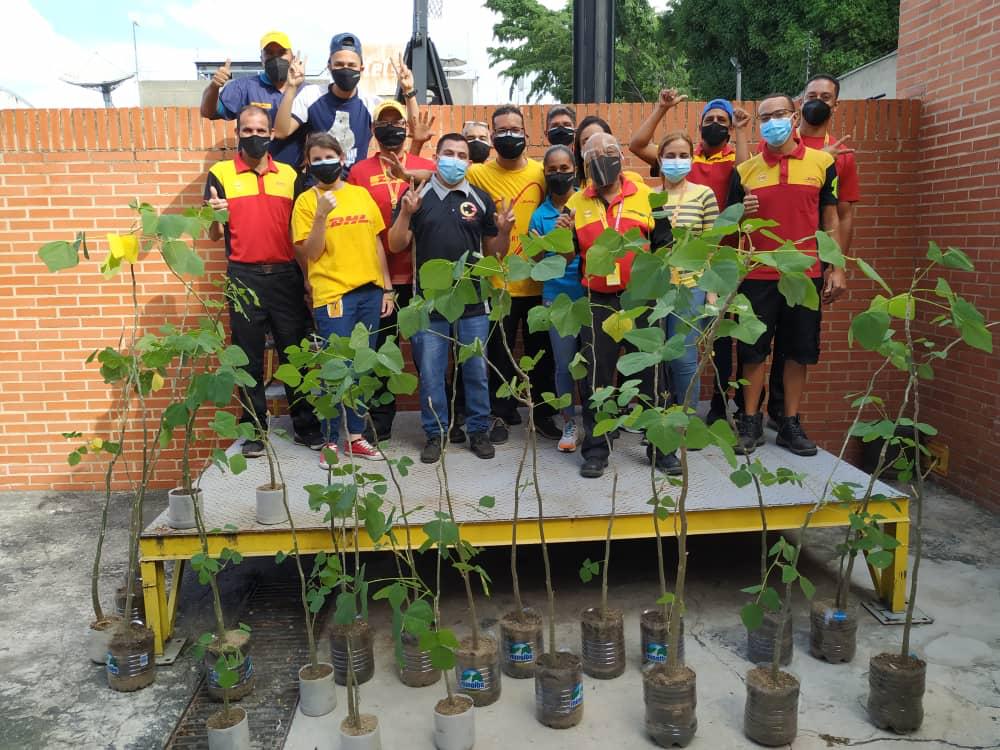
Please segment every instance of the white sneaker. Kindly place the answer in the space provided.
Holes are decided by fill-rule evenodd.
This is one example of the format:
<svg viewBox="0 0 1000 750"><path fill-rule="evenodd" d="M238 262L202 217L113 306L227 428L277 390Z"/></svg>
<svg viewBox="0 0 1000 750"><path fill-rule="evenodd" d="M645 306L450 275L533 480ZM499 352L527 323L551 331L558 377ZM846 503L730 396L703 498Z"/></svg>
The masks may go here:
<svg viewBox="0 0 1000 750"><path fill-rule="evenodd" d="M560 452L572 453L576 451L577 447L577 430L574 420L567 420L564 425L561 437L557 446Z"/></svg>
<svg viewBox="0 0 1000 750"><path fill-rule="evenodd" d="M319 467L324 470L328 470L332 467L327 461L325 454L325 450L328 450L337 455L338 447L336 443L328 443L320 451Z"/></svg>

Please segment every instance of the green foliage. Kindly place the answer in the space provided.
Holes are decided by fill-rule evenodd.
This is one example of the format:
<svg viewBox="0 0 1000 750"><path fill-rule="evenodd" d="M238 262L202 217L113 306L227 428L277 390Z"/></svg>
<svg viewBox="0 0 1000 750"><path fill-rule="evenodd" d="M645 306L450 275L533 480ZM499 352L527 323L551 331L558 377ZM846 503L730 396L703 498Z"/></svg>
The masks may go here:
<svg viewBox="0 0 1000 750"><path fill-rule="evenodd" d="M601 565L601 561L591 561L588 557L581 565L579 572L579 577L583 583L589 583L595 577L600 575Z"/></svg>

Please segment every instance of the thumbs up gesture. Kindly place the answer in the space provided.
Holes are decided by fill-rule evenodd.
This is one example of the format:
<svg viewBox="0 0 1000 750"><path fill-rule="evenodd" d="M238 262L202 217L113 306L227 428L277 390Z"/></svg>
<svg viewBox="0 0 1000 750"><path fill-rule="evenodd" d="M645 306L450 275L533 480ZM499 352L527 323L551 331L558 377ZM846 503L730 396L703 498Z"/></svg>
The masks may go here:
<svg viewBox="0 0 1000 750"><path fill-rule="evenodd" d="M337 201L335 195L330 191L324 191L318 195L317 200L316 215L324 219L337 207Z"/></svg>
<svg viewBox="0 0 1000 750"><path fill-rule="evenodd" d="M221 89L231 78L231 59L227 58L224 64L214 73L211 81L214 86Z"/></svg>
<svg viewBox="0 0 1000 750"><path fill-rule="evenodd" d="M209 192L210 196L207 203L213 210L218 211L228 210L228 201L224 198L220 198L216 187L210 185Z"/></svg>

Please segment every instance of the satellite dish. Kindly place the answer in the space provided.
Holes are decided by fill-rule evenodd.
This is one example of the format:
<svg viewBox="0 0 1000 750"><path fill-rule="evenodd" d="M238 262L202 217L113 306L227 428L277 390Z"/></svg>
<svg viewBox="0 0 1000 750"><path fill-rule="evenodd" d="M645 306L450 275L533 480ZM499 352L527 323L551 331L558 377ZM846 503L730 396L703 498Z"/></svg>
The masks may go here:
<svg viewBox="0 0 1000 750"><path fill-rule="evenodd" d="M12 90L3 87L0 87L0 108L33 108L35 106Z"/></svg>
<svg viewBox="0 0 1000 750"><path fill-rule="evenodd" d="M102 92L105 107L110 108L114 107L110 93L124 82L134 77L134 73L128 75L95 52L75 73L69 73L59 78L64 82L83 88Z"/></svg>

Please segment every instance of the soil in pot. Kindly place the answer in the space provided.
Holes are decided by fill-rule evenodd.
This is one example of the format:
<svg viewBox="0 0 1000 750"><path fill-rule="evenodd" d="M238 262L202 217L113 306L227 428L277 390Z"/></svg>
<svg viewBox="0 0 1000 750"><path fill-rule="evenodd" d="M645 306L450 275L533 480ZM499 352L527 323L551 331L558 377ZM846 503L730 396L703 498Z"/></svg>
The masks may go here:
<svg viewBox="0 0 1000 750"><path fill-rule="evenodd" d="M240 651L243 660L235 670L238 676L238 681L233 687L228 689L228 698L232 701L237 701L247 696L253 691L256 677L252 658L248 652L249 648L250 635L244 630L231 630L226 632L226 646ZM224 692L218 682L218 674L215 668L220 655L218 647L214 642L206 650L204 660L206 675L205 687L210 697L216 701L224 701Z"/></svg>
<svg viewBox="0 0 1000 750"><path fill-rule="evenodd" d="M238 707L231 707L228 713L225 710L214 713L206 720L206 728L214 730L222 730L231 728L241 723L246 716L245 710Z"/></svg>
<svg viewBox="0 0 1000 750"><path fill-rule="evenodd" d="M536 717L540 723L551 728L564 729L576 726L582 720L584 708L583 701L582 660L574 654L568 652L544 653L538 657L535 667L535 693Z"/></svg>
<svg viewBox="0 0 1000 750"><path fill-rule="evenodd" d="M440 700L435 707L434 718L434 746L439 750L473 750L475 743L475 717L472 711L473 703L469 696L462 694L455 694L452 699L445 698Z"/></svg>
<svg viewBox="0 0 1000 750"><path fill-rule="evenodd" d="M693 738L697 730L696 705L696 676L693 670L683 665L673 669L664 664L650 663L643 670L643 688L645 707L645 724L647 733L659 747L677 746L686 747Z"/></svg>
<svg viewBox="0 0 1000 750"><path fill-rule="evenodd" d="M182 488L173 488L168 493L168 505L167 524L173 529L188 529L196 527L196 520L194 502L191 496ZM202 504L202 493L201 489L196 489L193 496L198 498L198 502Z"/></svg>
<svg viewBox="0 0 1000 750"><path fill-rule="evenodd" d="M471 698L476 708L491 705L499 699L501 692L501 681L500 658L496 640L489 636L481 635L478 648L473 649L471 636L462 640L456 653L456 678L460 690Z"/></svg>
<svg viewBox="0 0 1000 750"><path fill-rule="evenodd" d="M626 666L623 614L620 610L607 609L606 615L602 620L599 608L590 608L583 611L581 619L582 654L583 670L587 675L599 679L611 679L622 675Z"/></svg>
<svg viewBox="0 0 1000 750"><path fill-rule="evenodd" d="M528 607L520 612L514 610L506 613L500 620L501 648L502 652L502 667L504 674L517 679L529 678L534 674L536 658L544 652L543 621L539 614Z"/></svg>
<svg viewBox="0 0 1000 750"><path fill-rule="evenodd" d="M132 692L146 687L154 682L156 669L153 632L143 625L135 623L117 628L109 642L106 660L106 671L109 687L120 692Z"/></svg>
<svg viewBox="0 0 1000 750"><path fill-rule="evenodd" d="M756 667L748 673L746 683L747 692L744 721L744 732L747 737L760 744L768 746L789 745L797 736L797 721L799 690L799 680L787 672L779 671L777 679L773 679L769 667Z"/></svg>
<svg viewBox="0 0 1000 750"><path fill-rule="evenodd" d="M915 657L904 657L898 654L882 653L870 658L868 712L872 723L880 729L903 733L913 732L921 726L924 712L922 703L926 681L926 662Z"/></svg>
<svg viewBox="0 0 1000 750"><path fill-rule="evenodd" d="M340 731L342 739L342 748L368 748L375 750L382 747L379 735L378 718L371 714L360 714L358 725L353 724L348 716L340 723Z"/></svg>
<svg viewBox="0 0 1000 750"><path fill-rule="evenodd" d="M88 630L87 641L87 650L90 660L96 664L106 664L108 646L116 628L122 621L118 616L112 616L91 623Z"/></svg>
<svg viewBox="0 0 1000 750"><path fill-rule="evenodd" d="M400 680L404 685L411 687L424 687L437 683L442 673L433 667L430 652L420 650L417 637L410 633L403 633L401 638L403 659L402 666L397 661L397 669Z"/></svg>
<svg viewBox="0 0 1000 750"><path fill-rule="evenodd" d="M475 705L470 697L460 694L454 696L453 700L446 697L438 701L434 708L435 712L444 716L455 716L460 715L471 709Z"/></svg>
<svg viewBox="0 0 1000 750"><path fill-rule="evenodd" d="M342 686L347 684L348 668L348 636L350 639L350 647L354 672L354 680L360 685L371 679L374 673L373 632L366 621L359 619L349 625L333 625L331 641L335 683Z"/></svg>
<svg viewBox="0 0 1000 750"><path fill-rule="evenodd" d="M748 660L755 664L769 664L772 660L775 638L781 623L781 613L766 612L761 626L754 631L747 630ZM791 663L793 652L793 617L789 614L782 636L780 665L785 666Z"/></svg>
<svg viewBox="0 0 1000 750"><path fill-rule="evenodd" d="M813 600L810 615L810 652L814 657L824 659L832 663L845 663L853 660L856 650L856 636L858 624L856 609L852 608L844 610L837 608L833 599Z"/></svg>
<svg viewBox="0 0 1000 750"><path fill-rule="evenodd" d="M641 663L666 663L668 659L669 635L669 624L661 609L647 609L641 614L640 621L641 647ZM680 621L680 635L678 649L679 664L684 664L684 622L682 617Z"/></svg>
<svg viewBox="0 0 1000 750"><path fill-rule="evenodd" d="M304 715L313 717L326 715L335 709L337 704L336 694L333 681L333 665L328 663L319 663L315 665L311 664L301 667L298 674L299 680L299 707Z"/></svg>

